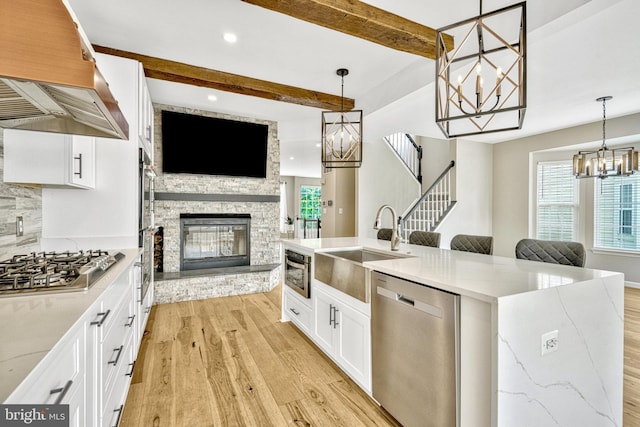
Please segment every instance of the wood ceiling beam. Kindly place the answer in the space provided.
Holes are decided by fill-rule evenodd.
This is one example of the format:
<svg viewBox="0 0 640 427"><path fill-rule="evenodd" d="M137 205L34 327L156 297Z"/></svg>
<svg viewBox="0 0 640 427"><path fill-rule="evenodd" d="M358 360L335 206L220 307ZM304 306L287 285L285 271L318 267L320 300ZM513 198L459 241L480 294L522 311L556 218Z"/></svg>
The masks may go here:
<svg viewBox="0 0 640 427"><path fill-rule="evenodd" d="M97 52L136 60L142 63L146 77L168 81L192 85L279 101L334 111L341 111L342 98L338 96L248 77L211 69L125 51L93 44L93 49ZM344 110L354 109L355 101L350 98L344 98Z"/></svg>
<svg viewBox="0 0 640 427"><path fill-rule="evenodd" d="M436 58L436 30L357 0L242 0L242 1L284 14L350 35L364 39L394 49L418 55L432 59ZM444 39L448 51L454 48L454 38L445 34Z"/></svg>

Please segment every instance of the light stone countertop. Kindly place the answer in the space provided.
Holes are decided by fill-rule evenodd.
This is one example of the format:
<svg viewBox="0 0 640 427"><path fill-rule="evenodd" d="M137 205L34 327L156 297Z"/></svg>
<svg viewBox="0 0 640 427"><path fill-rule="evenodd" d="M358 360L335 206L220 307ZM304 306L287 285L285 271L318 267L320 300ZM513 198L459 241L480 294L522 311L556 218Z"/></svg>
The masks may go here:
<svg viewBox="0 0 640 427"><path fill-rule="evenodd" d="M623 273L524 260L520 260L513 258L456 251L402 243L398 251L391 252L404 258L364 262L365 267L420 283L430 285L446 291L474 298L486 302L495 303L498 299L528 292L584 282L619 275L623 277ZM363 248L391 253L389 241L368 238L344 237L342 238L298 239L283 240L283 246L298 248L308 252L326 252L338 249L354 249Z"/></svg>
<svg viewBox="0 0 640 427"><path fill-rule="evenodd" d="M74 325L103 293L137 258L141 250L137 248L112 251L124 253L125 257L114 265L88 290L58 293L39 293L22 296L9 296L0 298L0 380L0 402L4 401L55 345Z"/></svg>

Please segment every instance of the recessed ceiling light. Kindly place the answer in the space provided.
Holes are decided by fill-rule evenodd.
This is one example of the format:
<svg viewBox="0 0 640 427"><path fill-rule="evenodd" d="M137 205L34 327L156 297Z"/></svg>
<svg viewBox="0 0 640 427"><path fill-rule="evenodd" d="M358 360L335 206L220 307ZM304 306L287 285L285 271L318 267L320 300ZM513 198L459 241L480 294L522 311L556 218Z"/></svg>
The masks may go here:
<svg viewBox="0 0 640 427"><path fill-rule="evenodd" d="M296 158L294 157L290 157L289 160L293 160Z"/></svg>
<svg viewBox="0 0 640 427"><path fill-rule="evenodd" d="M223 37L225 41L226 41L229 43L234 43L237 41L237 37L235 34L231 33L224 33Z"/></svg>
<svg viewBox="0 0 640 427"><path fill-rule="evenodd" d="M217 101L217 97L218 96L212 94L208 95L207 99L213 102Z"/></svg>
<svg viewBox="0 0 640 427"><path fill-rule="evenodd" d="M315 147L321 147L321 143L317 143L316 142Z"/></svg>

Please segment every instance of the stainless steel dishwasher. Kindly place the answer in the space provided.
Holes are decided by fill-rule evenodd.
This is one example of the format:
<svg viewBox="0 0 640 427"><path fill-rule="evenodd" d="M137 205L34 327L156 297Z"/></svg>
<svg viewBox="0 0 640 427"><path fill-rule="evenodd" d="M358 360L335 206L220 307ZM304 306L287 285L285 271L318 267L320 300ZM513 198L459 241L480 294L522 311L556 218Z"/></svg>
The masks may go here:
<svg viewBox="0 0 640 427"><path fill-rule="evenodd" d="M375 271L372 274L372 309L371 313L372 331L372 393L377 402L405 427L455 427L459 425L459 318L460 296Z"/></svg>

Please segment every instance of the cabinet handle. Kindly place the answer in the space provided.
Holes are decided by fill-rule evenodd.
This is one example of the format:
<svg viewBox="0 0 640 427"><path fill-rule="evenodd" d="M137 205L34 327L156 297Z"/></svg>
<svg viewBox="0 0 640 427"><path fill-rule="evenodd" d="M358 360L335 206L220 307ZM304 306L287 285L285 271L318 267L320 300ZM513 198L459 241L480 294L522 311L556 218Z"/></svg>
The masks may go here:
<svg viewBox="0 0 640 427"><path fill-rule="evenodd" d="M50 395L60 393L58 397L56 399L54 403L55 405L60 404L66 394L70 388L73 382L72 380L68 380L64 387L50 390Z"/></svg>
<svg viewBox="0 0 640 427"><path fill-rule="evenodd" d="M120 347L113 350L115 352L117 352L116 358L113 360L108 361L108 364L113 364L115 367L122 353L123 347L123 345L120 346Z"/></svg>
<svg viewBox="0 0 640 427"><path fill-rule="evenodd" d="M98 316L102 316L100 320L91 322L90 325L97 325L98 327L102 326L102 325L108 316L110 312L110 309L109 309L105 312L101 312L96 315Z"/></svg>
<svg viewBox="0 0 640 427"><path fill-rule="evenodd" d="M335 320L334 317L334 308L333 304L330 304L329 311L330 311L329 316L329 325L331 326Z"/></svg>
<svg viewBox="0 0 640 427"><path fill-rule="evenodd" d="M146 129L147 129L147 137L146 139L150 141L151 141L151 125L148 125Z"/></svg>
<svg viewBox="0 0 640 427"><path fill-rule="evenodd" d="M127 318L131 320L127 323L125 323L125 326L128 327L132 327L134 323L135 315L135 314L132 316L130 316Z"/></svg>
<svg viewBox="0 0 640 427"><path fill-rule="evenodd" d="M79 163L78 172L74 172L74 175L77 175L81 180L82 178L82 153L80 153L79 152L78 157L74 157L74 159L79 161Z"/></svg>
<svg viewBox="0 0 640 427"><path fill-rule="evenodd" d="M116 421L114 425L114 427L118 427L120 420L122 414L123 408L124 405L120 405L120 407L119 408L114 410L114 412L118 412L118 417L117 415Z"/></svg>
<svg viewBox="0 0 640 427"><path fill-rule="evenodd" d="M129 372L125 374L125 376L132 377L134 369L135 361L134 362L129 364L130 368L130 370Z"/></svg>
<svg viewBox="0 0 640 427"><path fill-rule="evenodd" d="M335 305L330 304L330 317L329 322L330 326L333 323L334 330L339 324L337 321L337 314L339 311Z"/></svg>
<svg viewBox="0 0 640 427"><path fill-rule="evenodd" d="M292 311L297 317L300 313L293 308L290 308L291 313Z"/></svg>

